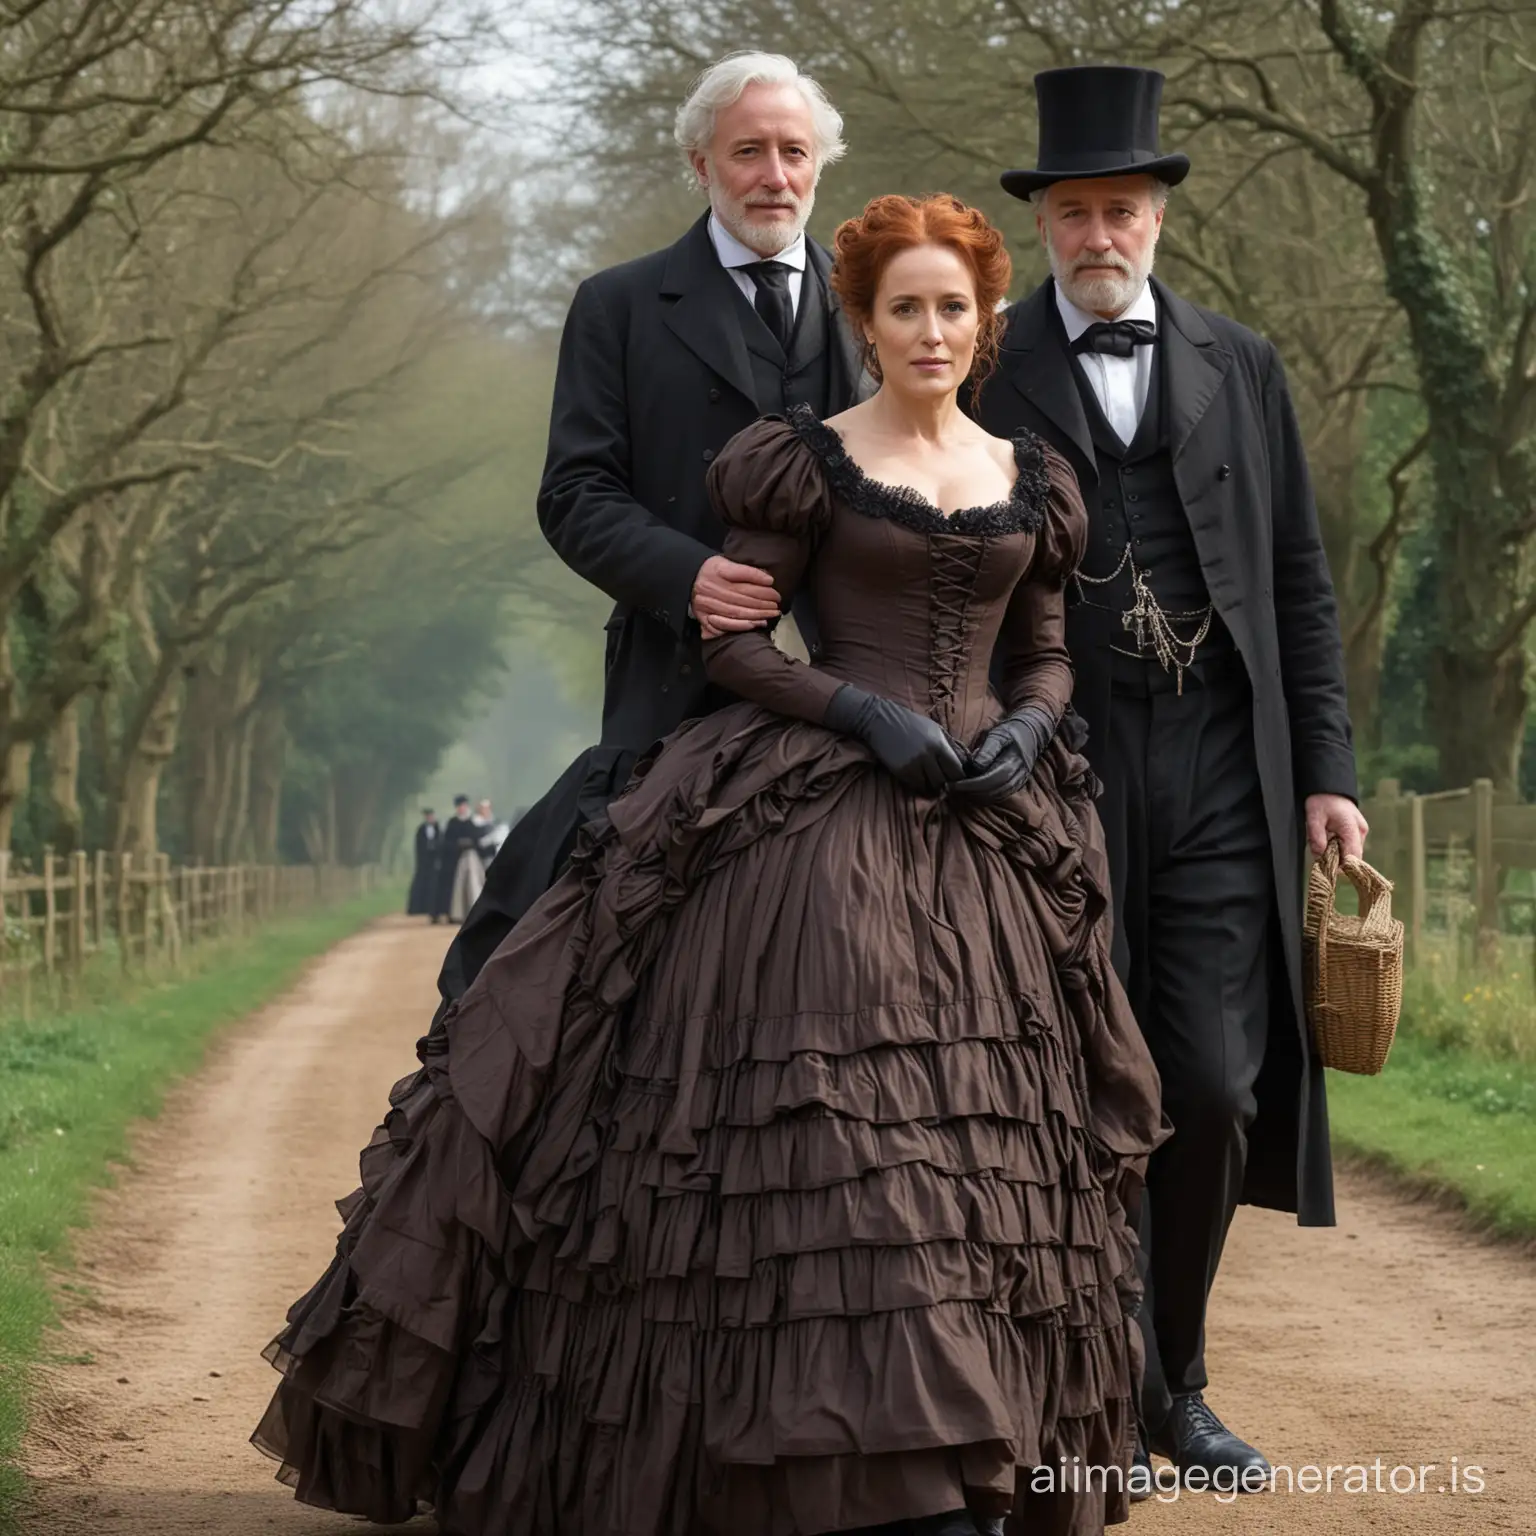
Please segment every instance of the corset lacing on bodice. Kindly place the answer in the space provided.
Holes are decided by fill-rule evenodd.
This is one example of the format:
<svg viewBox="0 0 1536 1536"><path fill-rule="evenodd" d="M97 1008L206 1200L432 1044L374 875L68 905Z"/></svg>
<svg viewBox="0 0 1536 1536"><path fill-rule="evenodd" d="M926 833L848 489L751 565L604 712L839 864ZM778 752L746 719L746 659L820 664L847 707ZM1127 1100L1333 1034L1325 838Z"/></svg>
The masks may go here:
<svg viewBox="0 0 1536 1536"><path fill-rule="evenodd" d="M957 686L965 671L970 651L970 605L987 545L987 538L968 538L951 535L932 535L929 542L932 561L932 582L930 592L930 654L929 695L933 718L947 728L953 727L953 704Z"/></svg>
<svg viewBox="0 0 1536 1536"><path fill-rule="evenodd" d="M847 451L840 435L805 408L791 408L786 418L821 461L831 487L850 509L862 515L887 520L927 536L931 560L929 698L934 718L947 727L951 726L955 695L966 670L972 638L972 602L990 539L1021 533L1038 533L1043 523L1050 485L1042 440L1025 429L1013 438L1017 478L1007 498L947 515L915 489L872 480Z"/></svg>

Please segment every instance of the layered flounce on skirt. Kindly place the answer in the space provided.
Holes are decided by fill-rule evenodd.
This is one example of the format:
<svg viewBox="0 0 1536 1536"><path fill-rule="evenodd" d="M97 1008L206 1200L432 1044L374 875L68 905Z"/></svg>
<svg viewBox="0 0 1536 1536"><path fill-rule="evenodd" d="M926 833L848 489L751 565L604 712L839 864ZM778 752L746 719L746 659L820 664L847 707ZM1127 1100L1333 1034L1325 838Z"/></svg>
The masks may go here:
<svg viewBox="0 0 1536 1536"><path fill-rule="evenodd" d="M1016 1516L1016 1531L1090 1531L1126 1515L1120 1494L1038 1495L1077 1468L1128 1465L1133 1445L1137 1286L1132 1215L1146 1156L1160 1138L1156 1075L1108 966L1105 868L1083 760L1056 742L1026 791L1004 806L964 808L909 795L842 738L740 705L683 728L584 840L570 871L530 913L420 1048L422 1069L394 1087L389 1114L362 1156L362 1188L345 1201L337 1257L267 1352L284 1377L254 1437L302 1500L390 1523L430 1508L447 1536L810 1536L958 1509Z"/></svg>

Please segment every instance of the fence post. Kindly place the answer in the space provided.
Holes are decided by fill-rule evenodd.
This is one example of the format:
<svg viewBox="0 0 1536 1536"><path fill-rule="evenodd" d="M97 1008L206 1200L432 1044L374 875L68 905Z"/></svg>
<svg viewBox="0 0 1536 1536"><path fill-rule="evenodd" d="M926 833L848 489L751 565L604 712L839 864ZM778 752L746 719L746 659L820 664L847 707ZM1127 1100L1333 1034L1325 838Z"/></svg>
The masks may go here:
<svg viewBox="0 0 1536 1536"><path fill-rule="evenodd" d="M55 973L57 956L56 944L57 895L55 885L55 860L52 845L45 845L42 856L44 905L43 957L45 976L51 979Z"/></svg>
<svg viewBox="0 0 1536 1536"><path fill-rule="evenodd" d="M131 968L132 932L130 910L130 882L132 866L132 853L125 851L118 856L116 903L117 909L116 924L121 966L125 973Z"/></svg>
<svg viewBox="0 0 1536 1536"><path fill-rule="evenodd" d="M1472 786L1474 813L1474 870L1477 932L1477 956L1479 964L1490 963L1497 954L1499 923L1499 872L1495 861L1493 842L1493 785L1490 779L1477 779Z"/></svg>
<svg viewBox="0 0 1536 1536"><path fill-rule="evenodd" d="M1394 883L1404 875L1403 842L1401 815L1404 805L1400 781L1395 778L1384 778L1377 782L1372 818L1372 861Z"/></svg>
<svg viewBox="0 0 1536 1536"><path fill-rule="evenodd" d="M136 872L136 881L141 893L136 902L141 912L140 952L141 966L147 972L150 966L152 941L151 932L154 921L153 906L155 868L154 854L147 857L146 866L142 872Z"/></svg>
<svg viewBox="0 0 1536 1536"><path fill-rule="evenodd" d="M149 867L146 872L145 901L145 920L144 929L146 966L153 943L157 962L164 959L167 943L166 925L160 899L160 859L157 851L149 856Z"/></svg>
<svg viewBox="0 0 1536 1536"><path fill-rule="evenodd" d="M85 851L76 849L72 857L74 891L71 910L71 936L69 960L72 973L77 977L83 973L87 949L87 928L88 866Z"/></svg>
<svg viewBox="0 0 1536 1536"><path fill-rule="evenodd" d="M12 855L9 849L0 849L0 995L3 995L5 975L9 956L9 944L8 921L6 909L9 870Z"/></svg>
<svg viewBox="0 0 1536 1536"><path fill-rule="evenodd" d="M58 893L56 881L56 861L51 845L45 845L42 858L44 905L43 930L43 963L45 976L51 980L58 970Z"/></svg>
<svg viewBox="0 0 1536 1536"><path fill-rule="evenodd" d="M1409 842L1409 896L1408 919L1410 958L1416 965L1424 960L1423 936L1427 918L1428 888L1428 872L1423 799L1415 793L1408 796Z"/></svg>
<svg viewBox="0 0 1536 1536"><path fill-rule="evenodd" d="M98 849L94 855L92 880L93 916L93 940L96 951L100 952L104 946L106 919L106 895L105 891L106 869L106 853Z"/></svg>
<svg viewBox="0 0 1536 1536"><path fill-rule="evenodd" d="M173 969L179 970L181 965L181 932L175 897L175 888L169 855L161 852L157 857L158 885L160 897L163 930L167 952Z"/></svg>

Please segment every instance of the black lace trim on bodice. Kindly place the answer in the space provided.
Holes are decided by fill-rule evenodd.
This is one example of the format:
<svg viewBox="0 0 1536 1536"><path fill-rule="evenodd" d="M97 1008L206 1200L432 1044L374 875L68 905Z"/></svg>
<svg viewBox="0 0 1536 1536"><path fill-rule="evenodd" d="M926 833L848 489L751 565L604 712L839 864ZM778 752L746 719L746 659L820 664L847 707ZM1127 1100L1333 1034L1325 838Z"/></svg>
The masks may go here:
<svg viewBox="0 0 1536 1536"><path fill-rule="evenodd" d="M961 510L949 517L913 488L887 484L870 478L848 453L839 434L820 419L807 405L790 406L784 418L822 462L833 490L854 511L866 516L887 519L921 533L994 537L1040 531L1050 495L1043 439L1023 428L1012 439L1018 476L1006 501Z"/></svg>

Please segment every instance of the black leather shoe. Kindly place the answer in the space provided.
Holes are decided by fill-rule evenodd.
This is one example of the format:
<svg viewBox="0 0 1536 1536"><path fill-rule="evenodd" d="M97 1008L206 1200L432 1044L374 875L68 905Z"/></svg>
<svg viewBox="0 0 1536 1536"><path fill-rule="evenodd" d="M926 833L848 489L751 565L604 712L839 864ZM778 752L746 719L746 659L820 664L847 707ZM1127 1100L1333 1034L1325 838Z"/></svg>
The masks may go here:
<svg viewBox="0 0 1536 1536"><path fill-rule="evenodd" d="M1173 1396L1172 1408L1162 1428L1151 1436L1151 1448L1174 1463L1185 1485L1201 1484L1212 1491L1258 1492L1269 1489L1271 1466L1260 1452L1227 1429L1198 1392ZM1190 1478L1193 1469L1201 1469L1204 1477Z"/></svg>
<svg viewBox="0 0 1536 1536"><path fill-rule="evenodd" d="M1126 1485L1129 1502L1133 1503L1142 1502L1150 1498L1155 1488L1154 1473L1143 1436L1139 1432Z"/></svg>

